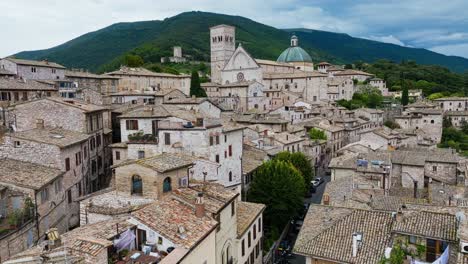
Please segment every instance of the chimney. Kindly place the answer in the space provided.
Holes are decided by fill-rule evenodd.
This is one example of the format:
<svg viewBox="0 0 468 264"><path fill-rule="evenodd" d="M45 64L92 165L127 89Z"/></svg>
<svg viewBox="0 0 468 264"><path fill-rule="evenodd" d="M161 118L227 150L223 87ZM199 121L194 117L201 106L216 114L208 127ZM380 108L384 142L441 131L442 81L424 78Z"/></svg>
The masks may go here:
<svg viewBox="0 0 468 264"><path fill-rule="evenodd" d="M37 119L36 122L36 128L39 129L44 129L44 120L42 119Z"/></svg>
<svg viewBox="0 0 468 264"><path fill-rule="evenodd" d="M205 216L205 206L203 198L203 194L201 191L199 194L198 192L198 197L196 198L195 209L195 213L196 217L201 218Z"/></svg>
<svg viewBox="0 0 468 264"><path fill-rule="evenodd" d="M362 233L358 232L356 232L352 234L352 255L353 257L357 257L358 249L359 251L362 241Z"/></svg>

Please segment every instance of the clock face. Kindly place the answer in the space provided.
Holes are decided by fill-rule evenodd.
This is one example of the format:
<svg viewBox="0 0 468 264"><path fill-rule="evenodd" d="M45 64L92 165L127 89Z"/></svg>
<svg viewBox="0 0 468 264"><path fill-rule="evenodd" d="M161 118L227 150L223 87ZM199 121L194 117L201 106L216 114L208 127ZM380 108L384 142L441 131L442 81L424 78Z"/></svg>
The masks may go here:
<svg viewBox="0 0 468 264"><path fill-rule="evenodd" d="M237 79L239 82L244 80L244 74L241 72L237 74Z"/></svg>

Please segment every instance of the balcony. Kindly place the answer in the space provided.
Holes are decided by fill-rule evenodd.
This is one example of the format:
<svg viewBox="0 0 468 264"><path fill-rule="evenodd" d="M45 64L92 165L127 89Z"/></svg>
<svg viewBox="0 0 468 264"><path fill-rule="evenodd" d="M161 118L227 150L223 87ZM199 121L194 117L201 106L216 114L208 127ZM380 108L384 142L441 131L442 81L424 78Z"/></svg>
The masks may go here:
<svg viewBox="0 0 468 264"><path fill-rule="evenodd" d="M141 144L157 144L160 142L159 141L158 137L152 134L144 134L143 131L139 131L139 132L132 134L128 135L128 143Z"/></svg>

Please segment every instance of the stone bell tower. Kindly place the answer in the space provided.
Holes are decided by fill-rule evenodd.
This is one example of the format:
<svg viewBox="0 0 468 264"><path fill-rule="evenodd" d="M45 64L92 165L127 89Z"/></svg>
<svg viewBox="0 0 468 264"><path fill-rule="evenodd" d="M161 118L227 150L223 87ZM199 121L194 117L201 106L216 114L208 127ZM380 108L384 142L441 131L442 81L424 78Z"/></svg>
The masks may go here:
<svg viewBox="0 0 468 264"><path fill-rule="evenodd" d="M227 25L218 25L210 28L210 39L211 61L211 78L212 82L221 83L221 71L224 67L233 54L235 50L235 27Z"/></svg>

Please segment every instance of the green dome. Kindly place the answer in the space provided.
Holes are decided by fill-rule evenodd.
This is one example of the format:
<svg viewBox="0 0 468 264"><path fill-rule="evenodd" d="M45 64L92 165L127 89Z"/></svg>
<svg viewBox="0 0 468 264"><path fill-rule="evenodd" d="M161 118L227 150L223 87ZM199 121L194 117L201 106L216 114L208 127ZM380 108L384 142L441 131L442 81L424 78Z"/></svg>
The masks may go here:
<svg viewBox="0 0 468 264"><path fill-rule="evenodd" d="M294 34L291 38L291 46L281 53L282 54L278 57L277 62L312 62L312 58L310 56L305 50L298 46L298 39Z"/></svg>

